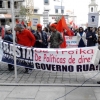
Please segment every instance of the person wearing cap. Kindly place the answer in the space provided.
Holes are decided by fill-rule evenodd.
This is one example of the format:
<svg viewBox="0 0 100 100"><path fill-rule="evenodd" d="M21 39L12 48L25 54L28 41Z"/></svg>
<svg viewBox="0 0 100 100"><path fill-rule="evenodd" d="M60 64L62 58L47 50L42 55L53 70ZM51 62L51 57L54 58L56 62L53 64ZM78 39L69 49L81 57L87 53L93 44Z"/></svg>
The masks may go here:
<svg viewBox="0 0 100 100"><path fill-rule="evenodd" d="M17 24L15 28L16 33L16 37L17 43L21 45L30 47L34 47L36 41L35 37L31 32L30 30L24 28L22 24ZM27 68L25 68L25 73L30 73L31 70Z"/></svg>
<svg viewBox="0 0 100 100"><path fill-rule="evenodd" d="M51 24L50 26L52 33L53 34L49 37L48 42L50 42L50 48L60 48L60 44L61 45L63 41L63 37L62 37L61 33L56 30L56 24Z"/></svg>
<svg viewBox="0 0 100 100"><path fill-rule="evenodd" d="M35 35L36 39L36 42L35 47L38 48L47 48L48 47L47 36L46 32L42 31L42 25L41 24L37 24L37 30L34 35Z"/></svg>
<svg viewBox="0 0 100 100"><path fill-rule="evenodd" d="M12 33L11 28L9 25L5 25L5 33L3 41L4 39L4 41L13 42L13 37ZM8 69L9 71L13 71L14 70L14 66L10 64L8 64Z"/></svg>

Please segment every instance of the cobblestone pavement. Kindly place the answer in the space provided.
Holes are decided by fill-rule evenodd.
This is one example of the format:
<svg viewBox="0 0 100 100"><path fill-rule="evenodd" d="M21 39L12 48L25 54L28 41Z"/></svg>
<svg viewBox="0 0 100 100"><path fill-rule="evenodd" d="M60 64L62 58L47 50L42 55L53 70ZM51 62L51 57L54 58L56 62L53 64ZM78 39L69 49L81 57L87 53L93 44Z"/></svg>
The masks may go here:
<svg viewBox="0 0 100 100"><path fill-rule="evenodd" d="M31 74L25 74L24 72L24 68L18 67L18 76L17 80L18 78L18 83L33 84L81 84L83 83L88 79L92 77L98 73L98 71L94 72L90 72L76 73L67 73L63 72L65 73L61 72L50 72L37 70L33 70ZM8 71L8 69L7 64L1 63L0 64L0 83L15 83L15 78L14 71L10 71L12 72ZM98 74L97 76L87 81L85 84L96 84L99 79L100 81L100 75Z"/></svg>

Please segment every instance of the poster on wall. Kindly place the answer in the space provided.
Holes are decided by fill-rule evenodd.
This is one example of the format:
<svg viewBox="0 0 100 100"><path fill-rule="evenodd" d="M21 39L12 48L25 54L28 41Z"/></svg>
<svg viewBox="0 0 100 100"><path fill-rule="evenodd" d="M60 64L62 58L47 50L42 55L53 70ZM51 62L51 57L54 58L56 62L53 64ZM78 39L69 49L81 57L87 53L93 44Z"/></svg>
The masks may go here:
<svg viewBox="0 0 100 100"><path fill-rule="evenodd" d="M40 21L36 18L33 18L33 26L36 26L39 22L37 21Z"/></svg>
<svg viewBox="0 0 100 100"><path fill-rule="evenodd" d="M89 13L88 16L88 27L98 27L99 19L99 13Z"/></svg>

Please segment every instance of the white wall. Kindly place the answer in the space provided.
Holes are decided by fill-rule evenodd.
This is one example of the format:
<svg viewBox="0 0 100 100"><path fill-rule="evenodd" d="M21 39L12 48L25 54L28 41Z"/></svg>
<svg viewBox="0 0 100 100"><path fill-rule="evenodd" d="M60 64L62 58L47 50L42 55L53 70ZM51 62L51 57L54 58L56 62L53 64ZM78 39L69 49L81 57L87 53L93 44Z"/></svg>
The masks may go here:
<svg viewBox="0 0 100 100"><path fill-rule="evenodd" d="M39 14L43 14L44 9L49 9L49 14L55 14L55 6L61 6L61 2L58 2L53 0L49 0L49 5L44 5L44 0L41 0L41 3L40 0L34 0L34 8L39 8L38 13ZM59 8L59 12L61 15L61 10ZM65 11L64 10L65 13L63 14L66 14L66 9L64 9ZM62 3L62 6L64 6L64 3Z"/></svg>

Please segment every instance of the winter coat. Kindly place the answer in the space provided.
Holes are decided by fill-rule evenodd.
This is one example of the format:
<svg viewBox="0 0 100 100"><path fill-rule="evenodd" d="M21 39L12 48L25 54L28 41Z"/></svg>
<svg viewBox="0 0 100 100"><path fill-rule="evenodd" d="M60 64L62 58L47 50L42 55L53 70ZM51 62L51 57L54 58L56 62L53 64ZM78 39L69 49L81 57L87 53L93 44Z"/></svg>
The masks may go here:
<svg viewBox="0 0 100 100"><path fill-rule="evenodd" d="M84 31L81 37L80 33L77 33L77 35L78 47L85 47L87 44L86 37L86 33Z"/></svg>
<svg viewBox="0 0 100 100"><path fill-rule="evenodd" d="M24 46L33 47L34 46L36 41L35 37L29 30L25 29L23 29L22 32L18 32L16 33L17 43Z"/></svg>
<svg viewBox="0 0 100 100"><path fill-rule="evenodd" d="M88 31L86 34L87 43L87 47L94 46L95 46L96 42L95 42L97 38L96 37L95 32ZM88 38L91 36L92 36L92 38Z"/></svg>
<svg viewBox="0 0 100 100"><path fill-rule="evenodd" d="M60 32L56 31L54 32L53 32L50 38L50 48L59 48L63 41L63 38Z"/></svg>
<svg viewBox="0 0 100 100"><path fill-rule="evenodd" d="M35 47L38 48L47 48L48 46L47 38L47 34L43 31L41 31L41 37L37 31L36 31L34 35L36 39ZM38 41L40 40L44 41L41 43Z"/></svg>
<svg viewBox="0 0 100 100"><path fill-rule="evenodd" d="M6 41L13 42L13 36L14 35L10 34L5 33L4 40Z"/></svg>

